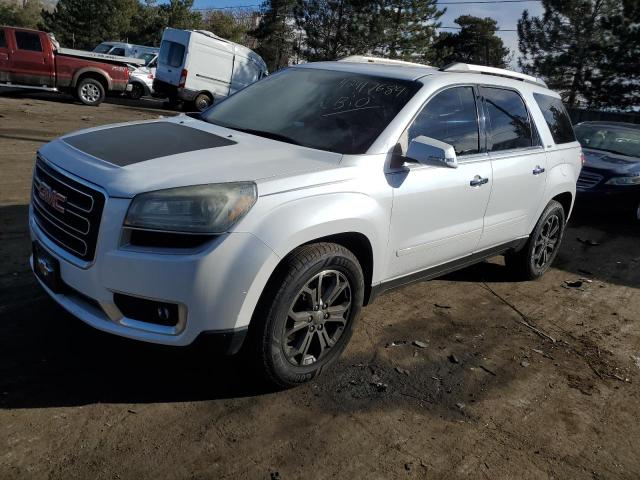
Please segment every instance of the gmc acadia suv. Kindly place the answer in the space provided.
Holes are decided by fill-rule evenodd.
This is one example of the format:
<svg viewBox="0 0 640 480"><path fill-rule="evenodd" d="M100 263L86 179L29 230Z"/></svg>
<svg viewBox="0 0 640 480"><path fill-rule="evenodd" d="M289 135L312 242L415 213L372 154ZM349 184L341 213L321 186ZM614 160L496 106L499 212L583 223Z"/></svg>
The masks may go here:
<svg viewBox="0 0 640 480"><path fill-rule="evenodd" d="M216 339L219 351L251 353L268 379L282 387L308 381L338 357L350 339L359 311L380 293L413 281L432 278L500 253L523 280L540 277L555 259L573 202L582 162L581 149L559 97L536 78L508 71L457 63L441 69L354 57L344 61L307 64L289 68L252 85L198 115L96 128L67 135L42 147L36 159L29 221L33 243L32 267L45 290L68 311L98 329L138 340L178 346L187 345L203 334Z"/></svg>

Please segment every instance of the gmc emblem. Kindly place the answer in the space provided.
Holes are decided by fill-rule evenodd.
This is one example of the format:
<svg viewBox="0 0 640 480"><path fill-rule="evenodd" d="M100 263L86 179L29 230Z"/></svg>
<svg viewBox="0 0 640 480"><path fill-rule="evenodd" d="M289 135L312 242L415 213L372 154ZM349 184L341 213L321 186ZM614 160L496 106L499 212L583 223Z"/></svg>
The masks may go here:
<svg viewBox="0 0 640 480"><path fill-rule="evenodd" d="M64 205L67 199L66 196L59 193L52 189L49 185L42 181L40 181L37 187L38 192L38 196L46 203L52 207L59 212L64 213L65 211Z"/></svg>

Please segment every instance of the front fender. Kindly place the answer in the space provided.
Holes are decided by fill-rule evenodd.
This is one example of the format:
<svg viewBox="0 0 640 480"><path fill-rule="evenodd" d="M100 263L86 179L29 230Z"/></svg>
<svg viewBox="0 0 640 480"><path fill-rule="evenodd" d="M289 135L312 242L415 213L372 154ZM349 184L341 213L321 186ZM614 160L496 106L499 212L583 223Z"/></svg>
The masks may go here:
<svg viewBox="0 0 640 480"><path fill-rule="evenodd" d="M381 276L380 268L383 262L375 261L384 258L390 218L391 198L381 201L363 193L351 192L326 192L297 198L292 194L279 194L261 197L251 215L244 220L240 226L243 231L249 231L258 237L282 258L301 245L331 235L353 232L364 235L370 242L374 260L372 280L375 284Z"/></svg>

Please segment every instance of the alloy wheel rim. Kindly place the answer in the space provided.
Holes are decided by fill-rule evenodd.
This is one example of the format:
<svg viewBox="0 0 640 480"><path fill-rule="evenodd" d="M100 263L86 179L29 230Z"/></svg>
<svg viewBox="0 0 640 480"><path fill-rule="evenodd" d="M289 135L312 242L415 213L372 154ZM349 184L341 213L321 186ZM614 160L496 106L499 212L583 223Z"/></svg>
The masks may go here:
<svg viewBox="0 0 640 480"><path fill-rule="evenodd" d="M84 84L81 89L82 98L89 102L96 102L99 97L99 90L95 85L91 84Z"/></svg>
<svg viewBox="0 0 640 480"><path fill-rule="evenodd" d="M533 257L535 266L540 269L545 267L550 263L553 258L553 255L559 244L561 231L560 224L560 218L556 215L551 215L545 222L534 244Z"/></svg>
<svg viewBox="0 0 640 480"><path fill-rule="evenodd" d="M285 356L290 363L296 366L306 366L314 364L326 357L342 335L346 327L351 309L352 301L352 292L350 282L344 274L336 270L323 270L306 283L304 287L299 291L289 309L282 334L282 343Z"/></svg>

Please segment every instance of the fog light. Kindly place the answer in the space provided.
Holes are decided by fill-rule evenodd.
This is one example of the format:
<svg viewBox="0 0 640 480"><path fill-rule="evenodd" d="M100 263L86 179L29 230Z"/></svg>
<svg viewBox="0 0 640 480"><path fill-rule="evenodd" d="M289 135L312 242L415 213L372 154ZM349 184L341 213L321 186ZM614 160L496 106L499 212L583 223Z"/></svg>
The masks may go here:
<svg viewBox="0 0 640 480"><path fill-rule="evenodd" d="M163 302L135 297L118 293L114 293L114 302L123 315L130 319L153 324L165 326L177 326L179 319L179 311L178 304Z"/></svg>

